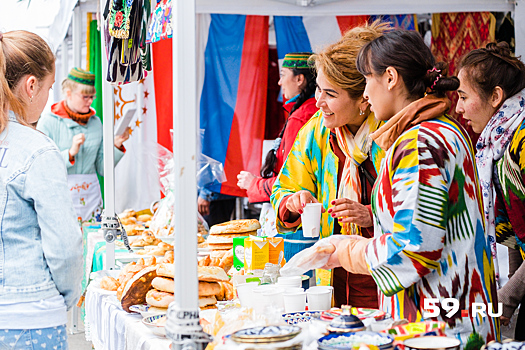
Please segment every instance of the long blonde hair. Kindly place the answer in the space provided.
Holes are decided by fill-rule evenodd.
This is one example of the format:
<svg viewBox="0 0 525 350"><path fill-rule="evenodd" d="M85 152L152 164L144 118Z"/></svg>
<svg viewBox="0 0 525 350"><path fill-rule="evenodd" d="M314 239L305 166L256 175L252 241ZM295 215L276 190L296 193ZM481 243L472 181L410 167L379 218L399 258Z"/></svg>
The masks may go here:
<svg viewBox="0 0 525 350"><path fill-rule="evenodd" d="M0 33L0 133L4 130L8 121L8 113L10 109L16 114L20 121L26 124L26 104L22 98L18 96L15 90L23 77L29 75L35 76L39 83L51 74L54 74L55 66L55 56L46 42L39 36L33 33L26 31L10 31L12 32Z"/></svg>
<svg viewBox="0 0 525 350"><path fill-rule="evenodd" d="M348 92L351 98L356 99L362 96L365 88L366 82L364 76L356 69L356 59L362 46L380 36L387 31L392 29L388 23L383 23L377 20L371 24L367 24L363 26L355 27L347 31L339 41L327 47L322 51L311 56L310 60L314 61L317 71L322 70L325 75L327 80L332 84L339 87Z"/></svg>

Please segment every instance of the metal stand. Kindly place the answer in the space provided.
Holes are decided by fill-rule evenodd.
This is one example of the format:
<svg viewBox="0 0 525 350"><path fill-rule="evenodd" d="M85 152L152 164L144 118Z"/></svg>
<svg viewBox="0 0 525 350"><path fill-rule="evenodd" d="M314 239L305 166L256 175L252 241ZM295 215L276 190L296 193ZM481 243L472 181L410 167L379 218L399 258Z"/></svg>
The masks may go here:
<svg viewBox="0 0 525 350"><path fill-rule="evenodd" d="M172 304L168 310L168 315L166 327L166 334L173 342L175 349L184 350L204 350L208 344L213 340L212 336L204 332L203 331L199 323L199 309L180 309Z"/></svg>
<svg viewBox="0 0 525 350"><path fill-rule="evenodd" d="M125 246L131 254L133 251L130 247L127 234L117 215L113 212L113 216L108 216L105 209L102 214L101 227L104 234L104 238L107 243L113 243L117 239L122 240Z"/></svg>

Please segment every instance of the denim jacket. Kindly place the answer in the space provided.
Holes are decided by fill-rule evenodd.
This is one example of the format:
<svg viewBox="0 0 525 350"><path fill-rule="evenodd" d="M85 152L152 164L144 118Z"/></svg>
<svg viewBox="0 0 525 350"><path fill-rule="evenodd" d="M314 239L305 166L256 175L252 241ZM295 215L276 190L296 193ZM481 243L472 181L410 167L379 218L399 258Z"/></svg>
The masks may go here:
<svg viewBox="0 0 525 350"><path fill-rule="evenodd" d="M82 237L73 209L71 197L67 185L66 168L58 149L52 140L38 131L18 123L14 114L10 112L8 125L0 135L0 304L9 304L35 301L59 295L63 296L68 309L75 303L80 294L80 283L82 276Z"/></svg>

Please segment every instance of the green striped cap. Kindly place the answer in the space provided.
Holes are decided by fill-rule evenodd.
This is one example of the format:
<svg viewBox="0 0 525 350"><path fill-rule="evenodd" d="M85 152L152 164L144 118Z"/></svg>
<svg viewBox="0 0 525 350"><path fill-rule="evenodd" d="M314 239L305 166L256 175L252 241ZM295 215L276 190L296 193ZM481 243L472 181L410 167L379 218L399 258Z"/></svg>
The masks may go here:
<svg viewBox="0 0 525 350"><path fill-rule="evenodd" d="M300 53L289 53L285 55L284 60L282 66L284 68L289 68L293 69L295 68L299 69L303 68L311 68L311 65L308 64L308 60L312 53L306 52L302 52Z"/></svg>
<svg viewBox="0 0 525 350"><path fill-rule="evenodd" d="M81 84L94 86L95 84L95 75L89 71L78 68L77 69L76 67L71 69L68 75L68 79L69 79L76 82Z"/></svg>

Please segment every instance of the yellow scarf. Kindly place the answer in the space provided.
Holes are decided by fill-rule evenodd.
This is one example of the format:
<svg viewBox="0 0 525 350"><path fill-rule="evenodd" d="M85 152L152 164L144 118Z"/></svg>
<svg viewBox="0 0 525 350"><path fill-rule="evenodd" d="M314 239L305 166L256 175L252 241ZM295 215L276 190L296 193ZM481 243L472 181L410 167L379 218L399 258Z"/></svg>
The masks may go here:
<svg viewBox="0 0 525 350"><path fill-rule="evenodd" d="M338 198L348 198L357 202L361 202L361 182L358 168L368 157L370 149L369 135L377 129L380 123L375 117L371 112L354 136L346 125L335 129L338 144L346 158L338 191ZM354 224L342 223L342 234L356 234L361 235L360 228Z"/></svg>

